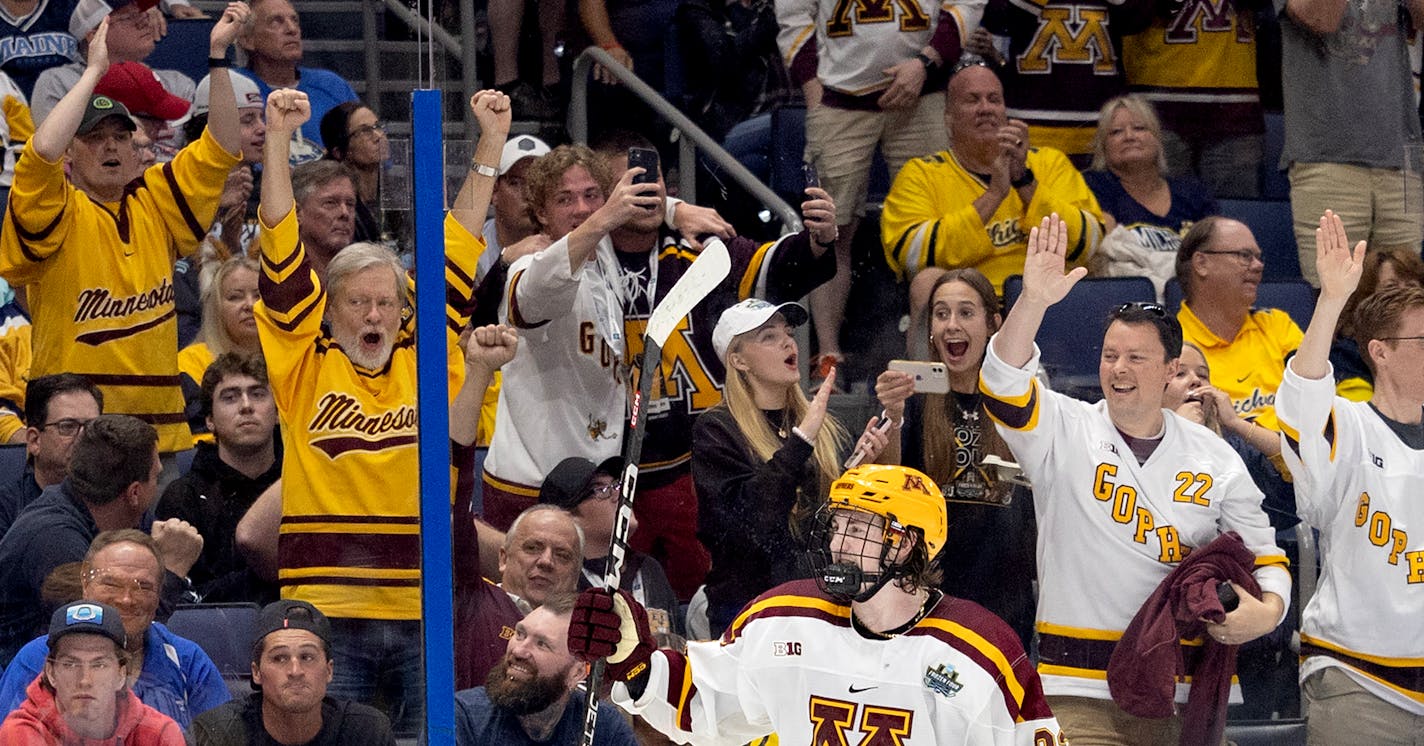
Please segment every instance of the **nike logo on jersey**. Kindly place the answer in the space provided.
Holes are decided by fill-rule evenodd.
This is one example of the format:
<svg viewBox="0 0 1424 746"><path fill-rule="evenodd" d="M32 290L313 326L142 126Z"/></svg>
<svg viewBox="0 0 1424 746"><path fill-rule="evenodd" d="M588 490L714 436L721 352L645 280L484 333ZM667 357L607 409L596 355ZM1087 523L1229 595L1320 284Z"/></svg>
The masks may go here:
<svg viewBox="0 0 1424 746"><path fill-rule="evenodd" d="M1238 379L1237 379L1236 383L1244 383L1250 376L1249 371L1247 374Z"/></svg>
<svg viewBox="0 0 1424 746"><path fill-rule="evenodd" d="M857 687L851 684L848 688L849 693L854 694L878 688L878 686Z"/></svg>

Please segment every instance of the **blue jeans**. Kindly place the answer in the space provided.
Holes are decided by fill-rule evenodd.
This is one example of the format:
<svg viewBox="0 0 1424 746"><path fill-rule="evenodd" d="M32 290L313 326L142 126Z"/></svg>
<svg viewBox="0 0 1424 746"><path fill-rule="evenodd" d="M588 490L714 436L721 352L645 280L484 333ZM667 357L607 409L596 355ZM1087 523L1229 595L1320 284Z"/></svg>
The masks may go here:
<svg viewBox="0 0 1424 746"><path fill-rule="evenodd" d="M387 713L397 736L414 735L423 729L425 685L422 655L422 634L420 621L405 621L332 618L330 622L332 630L331 650L334 667L333 679L328 688L328 695L372 705Z"/></svg>

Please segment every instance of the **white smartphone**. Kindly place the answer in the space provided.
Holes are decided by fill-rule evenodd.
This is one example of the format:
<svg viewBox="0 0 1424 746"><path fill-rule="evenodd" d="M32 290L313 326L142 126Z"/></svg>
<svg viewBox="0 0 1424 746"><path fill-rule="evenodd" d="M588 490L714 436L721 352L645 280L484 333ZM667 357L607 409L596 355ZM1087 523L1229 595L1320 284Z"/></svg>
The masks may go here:
<svg viewBox="0 0 1424 746"><path fill-rule="evenodd" d="M888 365L888 369L908 374L914 379L914 393L925 393L944 394L949 392L950 386L946 367L944 363L924 361L898 360L892 360Z"/></svg>
<svg viewBox="0 0 1424 746"><path fill-rule="evenodd" d="M857 448L842 466L847 470L859 466L868 453L861 448ZM891 420L887 416L886 412L883 408L879 416L879 421L874 429L877 433L884 434L888 432L892 424Z"/></svg>

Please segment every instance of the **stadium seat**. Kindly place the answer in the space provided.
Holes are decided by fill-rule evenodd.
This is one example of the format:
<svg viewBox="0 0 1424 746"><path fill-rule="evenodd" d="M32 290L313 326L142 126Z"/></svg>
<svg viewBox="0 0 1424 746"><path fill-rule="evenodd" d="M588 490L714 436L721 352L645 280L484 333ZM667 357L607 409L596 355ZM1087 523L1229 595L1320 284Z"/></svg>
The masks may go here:
<svg viewBox="0 0 1424 746"><path fill-rule="evenodd" d="M1315 297L1313 288L1301 278L1291 280L1264 281L1258 286L1256 308L1278 308L1286 311L1303 330L1308 325L1314 309ZM1183 298L1183 291L1176 277L1169 279L1165 287L1164 295L1166 307L1174 314L1180 308Z"/></svg>
<svg viewBox="0 0 1424 746"><path fill-rule="evenodd" d="M259 610L256 603L216 603L178 606L165 624L173 633L197 643L209 656L231 688L233 679L247 680L251 675L251 657Z"/></svg>
<svg viewBox="0 0 1424 746"><path fill-rule="evenodd" d="M196 83L208 74L207 54L211 32L215 22L214 18L184 19L169 18L167 22L167 33L156 45L153 52L143 61L151 68L157 70L169 69L178 71L188 76Z"/></svg>
<svg viewBox="0 0 1424 746"><path fill-rule="evenodd" d="M1289 201L1237 200L1218 200L1220 215L1240 221L1250 227L1262 251L1265 265L1263 276L1264 280L1294 280L1302 278L1293 226L1293 220Z"/></svg>
<svg viewBox="0 0 1424 746"><path fill-rule="evenodd" d="M1262 308L1276 308L1285 310L1302 329L1308 326L1315 306L1315 291L1305 280L1296 280L1264 281L1258 288L1256 306Z"/></svg>
<svg viewBox="0 0 1424 746"><path fill-rule="evenodd" d="M25 468L27 456L27 450L25 444L9 445L0 446L0 486L7 487L21 477Z"/></svg>
<svg viewBox="0 0 1424 746"><path fill-rule="evenodd" d="M1036 339L1042 352L1041 362L1054 389L1084 399L1095 400L1101 397L1098 374L1104 323L1110 312L1124 303L1135 302L1155 303L1155 289L1151 281L1144 277L1107 277L1082 279L1064 299L1048 310ZM1004 286L1006 308L1011 306L1022 291L1022 277L1015 275L1006 279Z"/></svg>
<svg viewBox="0 0 1424 746"><path fill-rule="evenodd" d="M1294 746L1306 744L1307 723L1304 719L1273 720L1228 722L1225 731L1225 740L1238 746Z"/></svg>
<svg viewBox="0 0 1424 746"><path fill-rule="evenodd" d="M1263 144L1263 156L1261 166L1261 199L1272 200L1289 201L1289 183L1286 171L1280 170L1280 160L1284 143L1284 114L1277 112L1265 113L1265 132Z"/></svg>

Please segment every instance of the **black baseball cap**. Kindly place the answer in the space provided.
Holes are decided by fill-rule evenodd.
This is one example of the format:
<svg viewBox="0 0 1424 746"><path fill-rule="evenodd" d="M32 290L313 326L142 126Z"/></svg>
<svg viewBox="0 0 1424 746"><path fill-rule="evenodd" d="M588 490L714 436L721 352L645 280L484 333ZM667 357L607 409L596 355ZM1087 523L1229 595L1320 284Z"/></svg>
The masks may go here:
<svg viewBox="0 0 1424 746"><path fill-rule="evenodd" d="M595 466L590 460L580 457L569 457L562 461L551 470L542 483L539 494L539 503L554 505L571 511L589 497L589 488L595 475L599 473L607 474L617 479L623 470L624 462L621 457L612 457Z"/></svg>
<svg viewBox="0 0 1424 746"><path fill-rule="evenodd" d="M117 609L105 604L89 601L77 601L59 608L52 614L47 643L52 654L56 649L58 642L64 637L71 634L97 634L108 638L114 642L120 650L125 649L127 637L120 614Z"/></svg>
<svg viewBox="0 0 1424 746"><path fill-rule="evenodd" d="M326 645L330 645L331 630L329 621L321 611L306 601L287 599L274 602L264 607L259 614L256 639L259 643L270 633L285 629L297 629L309 631L314 634Z"/></svg>
<svg viewBox="0 0 1424 746"><path fill-rule="evenodd" d="M100 122L109 117L119 117L124 126L131 132L137 129L129 110L124 104L106 95L96 94L91 96L75 135L86 135L96 127Z"/></svg>

